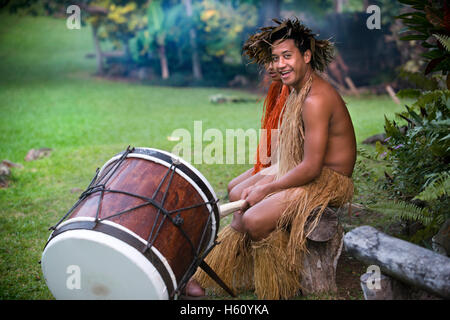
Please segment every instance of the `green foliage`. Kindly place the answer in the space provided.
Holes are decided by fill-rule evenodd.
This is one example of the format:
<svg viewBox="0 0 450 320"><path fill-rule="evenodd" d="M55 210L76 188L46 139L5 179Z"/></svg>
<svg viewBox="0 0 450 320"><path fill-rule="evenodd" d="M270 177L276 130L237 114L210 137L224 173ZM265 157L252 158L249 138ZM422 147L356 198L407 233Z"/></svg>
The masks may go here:
<svg viewBox="0 0 450 320"><path fill-rule="evenodd" d="M414 198L419 200L426 201L431 201L436 200L444 196L448 196L448 190L450 190L450 171L445 171L447 172L443 172L427 175L427 181L425 182L423 191Z"/></svg>
<svg viewBox="0 0 450 320"><path fill-rule="evenodd" d="M72 4L74 4L73 1L67 0L18 0L10 1L4 0L0 2L0 11L3 10L7 11L10 13L16 13L20 15L27 15L38 16L51 15L60 12L65 12L65 8Z"/></svg>
<svg viewBox="0 0 450 320"><path fill-rule="evenodd" d="M217 57L229 64L242 64L241 50L244 39L245 32L256 25L257 17L256 7L252 5L243 3L236 7L229 3L210 0L203 0L196 5L196 9L199 16L199 23L197 26L199 36L199 40L204 49L206 54L203 58L213 57Z"/></svg>
<svg viewBox="0 0 450 320"><path fill-rule="evenodd" d="M450 6L444 6L444 1L434 0L427 1L419 0L399 0L399 2L410 6L414 10L397 16L403 23L406 27L404 31L410 33L399 39L407 41L416 40L421 41L421 46L429 50L421 55L426 62L425 74L442 71L441 72L446 75L450 69L450 53L438 39L435 34L444 37L450 35L450 25L449 21L450 13Z"/></svg>
<svg viewBox="0 0 450 320"><path fill-rule="evenodd" d="M307 12L311 15L318 17L324 17L328 13L332 12L335 4L333 0L318 0L314 1L304 0L284 0L286 10L294 10L296 11ZM345 9L350 8L349 11L355 7L355 0L351 0L346 4Z"/></svg>
<svg viewBox="0 0 450 320"><path fill-rule="evenodd" d="M402 218L412 218L431 228L432 221L435 227L444 222L445 218L449 218L448 208L449 198L445 188L449 184L450 156L450 90L442 91L438 90L422 93L417 90L410 90L409 95L418 98L410 107L406 106L406 111L397 114L397 118L406 123L403 127L385 117L385 131L388 138L385 145L378 144L378 153L391 163L392 167L390 178L387 182L387 187L395 194L395 199L403 201L421 200L428 211L418 211L415 216L402 216Z"/></svg>
<svg viewBox="0 0 450 320"><path fill-rule="evenodd" d="M416 221L421 223L425 226L430 226L433 222L433 217L429 210L425 208L421 208L411 203L403 201L398 201L386 200L384 201L378 201L377 203L366 205L369 209L381 212L389 217L394 220L401 220Z"/></svg>
<svg viewBox="0 0 450 320"><path fill-rule="evenodd" d="M144 1L126 2L118 0L95 0L90 2L89 6L96 6L106 9L108 13L105 15L93 14L86 18L86 21L91 24L99 27L98 35L101 40L105 41L107 40L111 42L116 49L125 47L128 51L128 43L131 38L135 37L137 33L145 27L148 19L143 14L144 10L143 5Z"/></svg>
<svg viewBox="0 0 450 320"><path fill-rule="evenodd" d="M377 148L378 155L390 163L390 173L386 173L386 188L392 192L395 203L384 203L383 212L390 212L389 207L393 208L393 217L397 219L420 222L425 228L415 233L410 240L418 243L430 237L450 215L448 208L450 201L447 191L449 186L450 154L450 90L438 90L437 80L429 77L432 72L440 72L447 77L447 87L449 87L448 74L450 67L449 37L450 33L450 8L441 1L399 0L400 3L410 6L411 10L396 17L406 26L400 39L406 41L421 41L421 45L426 51L422 55L426 63L424 76L412 73L400 73L401 77L410 77L409 81L416 85L415 89L407 89L399 92L399 97L415 100L410 106L406 105L404 111L396 114L396 118L402 125L385 117L385 131L387 138L384 145L378 143ZM423 91L416 88L425 88L429 91Z"/></svg>
<svg viewBox="0 0 450 320"><path fill-rule="evenodd" d="M450 52L450 37L448 36L436 34L433 34L433 36L443 45L446 50Z"/></svg>
<svg viewBox="0 0 450 320"><path fill-rule="evenodd" d="M399 78L406 80L409 84L414 86L415 88L419 88L422 90L435 90L439 89L439 83L436 77L430 77L426 76L422 73L409 71L403 66L398 73ZM403 97L411 97L409 96L404 96L401 90L398 94L400 98ZM409 90L408 88L404 90Z"/></svg>
<svg viewBox="0 0 450 320"><path fill-rule="evenodd" d="M359 198L358 203L369 204L377 203L380 199L385 197L384 195L382 179L376 168L376 164L383 162L376 158L376 154L370 152L366 149L364 147L358 146L357 151L357 158L353 174L355 187L355 195Z"/></svg>
<svg viewBox="0 0 450 320"><path fill-rule="evenodd" d="M448 134L450 126L450 91L433 91L421 94L415 103L410 107L406 106L406 111L397 114L397 117L407 122L407 128L402 129L395 121L391 121L385 118L385 128L386 134L389 139L386 145L381 151L386 152L386 156L391 160L395 169L393 173L396 177L398 184L396 188L405 198L412 198L418 193L425 183L425 175L440 172L448 166L450 146L450 137ZM404 134L405 129L408 131Z"/></svg>
<svg viewBox="0 0 450 320"><path fill-rule="evenodd" d="M257 6L249 2L234 4L230 2L225 2L209 0L192 1L192 16L187 16L186 7L182 1L164 0L125 2L117 0L93 0L90 5L109 9L108 15L92 15L87 19L89 23L99 27L99 36L104 40L113 43L114 47L124 47L129 50L128 57L132 63L124 66L128 68L132 65L145 65L157 70L161 67L161 61L157 58L164 54L167 61L167 66L171 68L175 67L179 76L184 72L192 73L191 56L195 46L206 78L213 75L214 79L207 79L217 84L217 78L223 78L229 81L244 68L242 63L241 50L242 44L249 30L255 27L257 18ZM184 75L185 79L174 79L178 82L189 83L192 79ZM240 66L239 71L228 67ZM191 31L195 31L193 40Z"/></svg>
<svg viewBox="0 0 450 320"><path fill-rule="evenodd" d="M146 27L138 31L135 37L130 40L130 48L134 61L145 63L149 56L161 46L165 46L170 41L179 41L183 37L188 37L186 28L181 28L186 22L186 16L184 13L184 7L182 3L176 4L176 5L164 8L162 1L152 1L149 5L146 11L146 19L147 23Z"/></svg>

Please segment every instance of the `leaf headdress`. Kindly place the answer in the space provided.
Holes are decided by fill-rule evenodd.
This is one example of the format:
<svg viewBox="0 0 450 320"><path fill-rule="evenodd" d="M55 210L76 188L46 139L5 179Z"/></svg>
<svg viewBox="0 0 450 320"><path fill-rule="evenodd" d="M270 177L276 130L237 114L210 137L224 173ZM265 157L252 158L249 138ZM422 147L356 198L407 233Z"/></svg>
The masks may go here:
<svg viewBox="0 0 450 320"><path fill-rule="evenodd" d="M272 52L271 54L272 45L278 40L285 40L290 39L294 40L296 45L302 54L310 48L312 55L310 64L313 70L324 71L328 65L334 58L334 45L328 40L324 40L316 39L316 35L297 18L281 20L272 19L278 25L274 26L260 28L258 32L248 38L243 47L243 54L247 56L252 62L263 65L272 62Z"/></svg>

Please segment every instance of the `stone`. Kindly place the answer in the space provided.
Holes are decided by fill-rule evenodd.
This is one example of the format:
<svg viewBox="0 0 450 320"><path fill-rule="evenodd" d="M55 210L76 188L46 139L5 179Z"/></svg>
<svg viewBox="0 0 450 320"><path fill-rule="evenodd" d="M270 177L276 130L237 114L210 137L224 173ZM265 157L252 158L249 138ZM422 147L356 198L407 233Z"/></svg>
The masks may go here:
<svg viewBox="0 0 450 320"><path fill-rule="evenodd" d="M2 162L1 164L0 162L0 188L7 188L9 184L8 181L9 175L10 177L11 172L10 168Z"/></svg>
<svg viewBox="0 0 450 320"><path fill-rule="evenodd" d="M406 284L399 281L394 278L381 273L379 277L377 285L372 281L374 276L372 273L365 273L360 277L361 285L365 300L442 300L442 298Z"/></svg>
<svg viewBox="0 0 450 320"><path fill-rule="evenodd" d="M10 168L16 168L23 169L24 167L23 165L19 163L15 163L11 161L5 159L5 160L2 161L2 165L3 164L9 167Z"/></svg>
<svg viewBox="0 0 450 320"><path fill-rule="evenodd" d="M38 149L30 149L25 157L25 161L33 161L42 158L47 157L51 154L52 150L51 148L42 148Z"/></svg>
<svg viewBox="0 0 450 320"><path fill-rule="evenodd" d="M450 219L447 219L441 227L437 234L432 238L432 246L434 251L447 256L450 256Z"/></svg>
<svg viewBox="0 0 450 320"><path fill-rule="evenodd" d="M376 144L374 143L379 142L383 144L385 143L384 141L386 138L386 134L384 133L380 133L382 134L377 134L369 137L362 142L364 144Z"/></svg>

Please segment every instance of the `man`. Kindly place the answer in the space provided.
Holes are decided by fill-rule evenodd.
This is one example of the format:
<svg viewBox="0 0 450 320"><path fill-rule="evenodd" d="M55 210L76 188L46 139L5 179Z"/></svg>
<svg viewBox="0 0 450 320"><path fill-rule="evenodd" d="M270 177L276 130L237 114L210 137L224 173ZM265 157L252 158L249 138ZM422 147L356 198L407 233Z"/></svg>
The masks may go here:
<svg viewBox="0 0 450 320"><path fill-rule="evenodd" d="M232 180L228 185L228 193L230 202L240 200L243 190L249 186L256 184L266 183L271 181L270 170L266 168L271 167L271 158L275 156L276 148L276 143L272 146L272 139L275 143L277 138L272 136L272 132L278 128L281 112L288 96L290 91L289 87L285 85L281 82L280 74L275 69L273 63L267 63L265 66L266 71L270 78L271 82L264 104L261 126L262 132L256 155L256 162L253 168L251 168Z"/></svg>
<svg viewBox="0 0 450 320"><path fill-rule="evenodd" d="M313 33L296 19L277 21L278 26L265 28L258 34L251 37L255 61L259 63L271 61L281 76L282 82L293 89L284 107L282 122L279 135L277 172L271 182L249 186L240 194L245 203L240 213L234 214L232 223L219 234L219 244L208 256L206 261L226 283L238 291L254 289L259 299L287 299L295 296L300 288L302 258L306 251L306 237L318 222L323 211L329 205L340 206L351 200L353 193L353 185L351 177L356 159L356 140L350 116L343 100L333 87L315 71L323 71L331 60L332 46L328 41L316 39ZM202 287L215 287L215 285L202 271L198 271L188 286L188 293L198 293ZM311 216L312 211L320 206L318 215Z"/></svg>

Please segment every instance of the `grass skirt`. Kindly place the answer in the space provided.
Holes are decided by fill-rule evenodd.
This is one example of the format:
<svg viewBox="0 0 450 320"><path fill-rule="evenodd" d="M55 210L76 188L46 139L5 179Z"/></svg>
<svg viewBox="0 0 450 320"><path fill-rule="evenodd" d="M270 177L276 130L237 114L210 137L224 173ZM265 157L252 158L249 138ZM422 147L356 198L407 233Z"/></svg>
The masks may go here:
<svg viewBox="0 0 450 320"><path fill-rule="evenodd" d="M248 235L236 231L228 224L218 235L218 240L219 244L215 246L205 259L206 262L229 287L236 293L253 289L253 259L251 252L250 239ZM193 277L197 280L202 287L211 289L215 294L228 295L225 291L201 269L199 268Z"/></svg>
<svg viewBox="0 0 450 320"><path fill-rule="evenodd" d="M300 289L303 255L307 254L305 225L308 223L308 230L312 231L319 221L322 214L327 206L339 207L350 201L353 195L353 183L351 179L324 166L319 177L309 184L288 190L286 198L286 207L281 216L274 231L265 239L255 242L251 241L248 235L239 233L227 225L219 234L219 244L209 253L205 260L224 282L228 285L237 293L254 289L258 299L288 299L296 295ZM212 289L215 293L224 294L223 290L199 268L194 277L202 287ZM314 216L310 215L316 208L320 208Z"/></svg>

